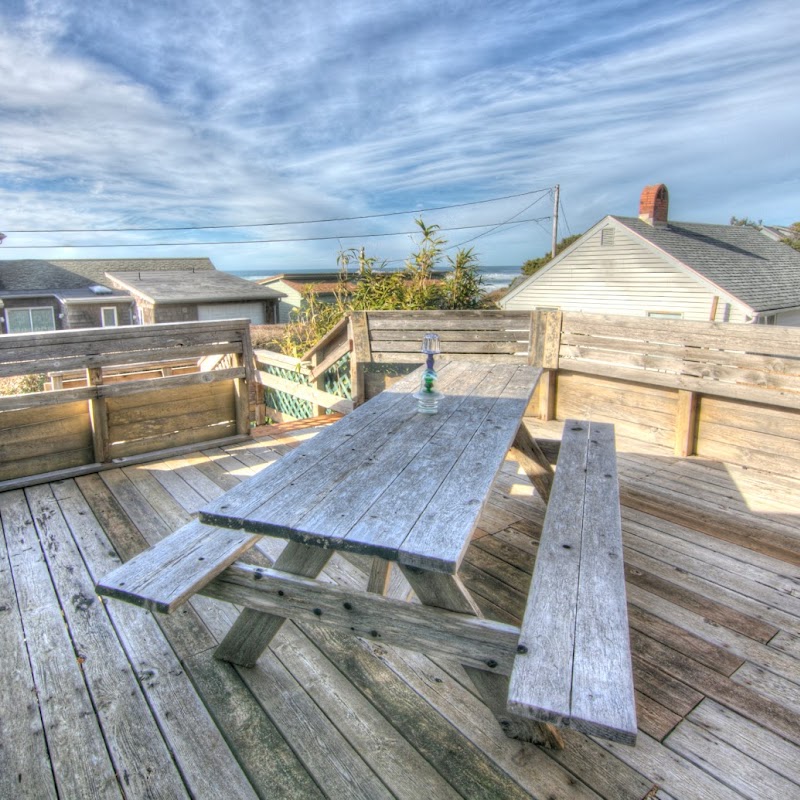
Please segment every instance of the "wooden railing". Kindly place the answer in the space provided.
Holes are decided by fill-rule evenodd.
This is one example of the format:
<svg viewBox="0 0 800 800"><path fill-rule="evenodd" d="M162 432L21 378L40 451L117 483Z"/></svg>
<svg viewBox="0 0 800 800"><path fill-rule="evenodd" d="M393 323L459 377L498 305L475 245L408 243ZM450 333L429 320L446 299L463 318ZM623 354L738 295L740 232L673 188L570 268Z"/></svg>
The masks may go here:
<svg viewBox="0 0 800 800"><path fill-rule="evenodd" d="M308 417L329 411L347 413L356 405L380 392L395 379L421 364L420 346L425 333L432 330L440 334L443 350L449 358L477 360L510 361L527 359L530 339L530 314L525 312L483 311L455 312L431 311L371 311L353 313L334 328L313 348L300 358L293 358L263 350L256 351L258 379L266 389L265 415L277 419ZM331 391L330 372L338 368L341 375L342 362L350 358L348 387L340 381L335 391Z"/></svg>
<svg viewBox="0 0 800 800"><path fill-rule="evenodd" d="M265 390L265 415L278 420L316 416L331 411L344 414L352 410L349 374L346 380L342 380L344 370L349 373L349 359L353 343L348 336L348 320L344 319L300 359L266 350L255 350L257 372L256 377ZM329 391L329 385L337 391Z"/></svg>
<svg viewBox="0 0 800 800"><path fill-rule="evenodd" d="M443 355L449 359L465 359L473 361L526 361L529 355L530 335L530 312L481 310L477 311L381 311L357 312L351 316L351 338L354 350L353 391L356 404L377 394L403 373L420 365L424 359L420 352L424 333L431 332L439 333Z"/></svg>
<svg viewBox="0 0 800 800"><path fill-rule="evenodd" d="M444 358L523 360L546 368L529 411L546 419L587 418L615 423L618 438L644 441L680 456L692 455L780 472L800 472L800 328L689 322L551 312L361 312L350 315L300 360L251 348L247 321L189 323L0 336L0 377L50 374L54 390L0 398L0 487L5 488L147 459L167 450L174 452L247 437L257 407L256 388L306 404L301 415L348 411L423 362L419 349L424 332L440 334Z"/></svg>
<svg viewBox="0 0 800 800"><path fill-rule="evenodd" d="M0 336L0 377L83 372L83 385L43 392L0 397L0 484L4 489L38 480L57 478L152 458L155 452L174 452L249 437L251 423L249 388L254 383L253 358L247 320L233 320L61 331ZM188 374L167 374L175 363L194 360L198 367ZM136 365L132 380L118 381L131 365ZM205 360L208 356L221 359L213 370Z"/></svg>
<svg viewBox="0 0 800 800"><path fill-rule="evenodd" d="M587 417L616 424L617 434L671 448L676 456L694 455L784 472L800 470L800 328L645 319L632 317L550 312L535 312L532 317L531 361L547 370L538 392L538 412L544 418Z"/></svg>
<svg viewBox="0 0 800 800"><path fill-rule="evenodd" d="M151 362L114 367L105 367L103 373L103 379L104 385L115 383L194 373L214 369L224 356L212 356L200 361L210 361L212 365L207 367L196 359ZM85 368L76 370L48 371L45 383L45 389L49 391L88 386L88 378Z"/></svg>

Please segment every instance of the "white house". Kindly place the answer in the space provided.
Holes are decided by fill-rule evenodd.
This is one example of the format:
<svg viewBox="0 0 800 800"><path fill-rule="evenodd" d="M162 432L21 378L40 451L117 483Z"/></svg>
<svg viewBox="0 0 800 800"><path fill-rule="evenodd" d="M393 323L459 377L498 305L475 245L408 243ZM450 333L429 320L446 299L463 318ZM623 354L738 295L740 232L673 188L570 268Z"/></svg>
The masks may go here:
<svg viewBox="0 0 800 800"><path fill-rule="evenodd" d="M607 215L548 264L507 293L499 305L508 310L549 309L597 313L800 326L800 252L749 226L671 222L668 217L668 190L661 184L645 187L640 198L639 218Z"/></svg>
<svg viewBox="0 0 800 800"><path fill-rule="evenodd" d="M281 296L278 305L278 322L285 323L290 322L292 312L302 307L303 295L304 290L313 289L321 302L334 302L334 293L338 286L340 273L336 272L303 272L289 273L266 277L258 280L258 284L278 292ZM352 288L352 283L348 286Z"/></svg>

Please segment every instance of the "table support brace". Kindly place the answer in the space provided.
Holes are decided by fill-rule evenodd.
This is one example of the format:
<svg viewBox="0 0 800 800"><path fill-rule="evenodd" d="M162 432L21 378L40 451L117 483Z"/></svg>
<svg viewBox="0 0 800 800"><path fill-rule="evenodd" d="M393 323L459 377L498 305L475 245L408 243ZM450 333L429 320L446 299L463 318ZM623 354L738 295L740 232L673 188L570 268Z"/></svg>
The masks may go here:
<svg viewBox="0 0 800 800"><path fill-rule="evenodd" d="M465 665L466 670L487 706L494 714L508 737L561 750L564 745L562 737L556 728L549 724L526 719L509 714L506 708L509 680L508 676L492 672L490 667L486 671ZM456 575L427 572L417 568L399 565L420 600L424 604L481 617L483 616L470 594Z"/></svg>
<svg viewBox="0 0 800 800"><path fill-rule="evenodd" d="M253 667L263 652L280 629L286 618L245 608L235 622L215 652L215 658L245 667ZM275 562L275 568L282 571L311 578L317 577L333 554L333 550L305 545L290 540Z"/></svg>

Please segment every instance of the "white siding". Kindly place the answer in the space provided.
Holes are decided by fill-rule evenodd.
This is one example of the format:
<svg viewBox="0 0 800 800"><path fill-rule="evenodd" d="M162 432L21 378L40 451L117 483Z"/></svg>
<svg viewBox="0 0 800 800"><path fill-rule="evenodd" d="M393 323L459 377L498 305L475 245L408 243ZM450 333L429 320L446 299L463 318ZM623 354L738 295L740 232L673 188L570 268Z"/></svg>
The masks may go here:
<svg viewBox="0 0 800 800"><path fill-rule="evenodd" d="M286 323L290 321L290 314L293 309L300 308L302 300L302 295L294 288L289 286L282 281L277 281L269 284L269 287L286 295L286 297L280 299L278 305L278 323Z"/></svg>
<svg viewBox="0 0 800 800"><path fill-rule="evenodd" d="M198 304L197 309L198 320L205 321L228 319L249 319L252 324L266 324L265 309L265 304L262 300L252 302L239 302L212 304Z"/></svg>
<svg viewBox="0 0 800 800"><path fill-rule="evenodd" d="M787 326L800 326L800 309L782 313L777 315L776 324Z"/></svg>
<svg viewBox="0 0 800 800"><path fill-rule="evenodd" d="M559 262L541 275L503 305L510 310L526 310L541 307L556 307L564 311L644 316L649 312L675 312L683 314L684 319L702 321L710 319L714 294L701 283L641 244L622 226L615 229L614 245L602 246L600 229ZM745 322L744 308L720 297L715 317L717 321Z"/></svg>

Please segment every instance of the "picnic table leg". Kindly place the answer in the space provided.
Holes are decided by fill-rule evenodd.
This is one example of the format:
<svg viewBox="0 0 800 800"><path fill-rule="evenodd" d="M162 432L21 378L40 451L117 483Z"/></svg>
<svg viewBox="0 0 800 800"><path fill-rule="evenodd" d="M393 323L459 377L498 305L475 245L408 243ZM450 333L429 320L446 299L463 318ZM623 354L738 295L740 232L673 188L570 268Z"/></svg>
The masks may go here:
<svg viewBox="0 0 800 800"><path fill-rule="evenodd" d="M367 590L367 592L385 595L389 582L391 574L391 562L382 558L375 556L372 561Z"/></svg>
<svg viewBox="0 0 800 800"><path fill-rule="evenodd" d="M561 735L554 726L509 714L506 707L509 679L506 675L463 665L487 706L496 717L508 737L560 750L564 745ZM456 575L430 572L413 567L401 565L402 570L418 597L423 604L477 616L483 616L466 588Z"/></svg>
<svg viewBox="0 0 800 800"><path fill-rule="evenodd" d="M214 653L215 658L245 667L252 667L280 629L286 618L245 608L235 622ZM333 551L325 548L309 546L297 542L289 541L274 564L275 569L309 578L317 577L329 560Z"/></svg>
<svg viewBox="0 0 800 800"><path fill-rule="evenodd" d="M521 423L510 452L511 457L520 465L544 501L548 502L554 476L554 472L549 462L534 438L530 434L525 425Z"/></svg>

